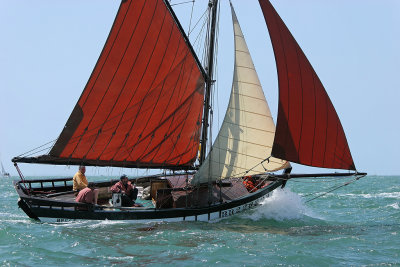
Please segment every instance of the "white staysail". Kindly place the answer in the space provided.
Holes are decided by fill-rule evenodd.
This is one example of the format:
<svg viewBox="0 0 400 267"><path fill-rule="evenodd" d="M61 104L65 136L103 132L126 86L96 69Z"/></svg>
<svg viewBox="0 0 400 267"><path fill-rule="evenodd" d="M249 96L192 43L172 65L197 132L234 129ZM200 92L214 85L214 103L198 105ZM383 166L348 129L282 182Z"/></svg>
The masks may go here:
<svg viewBox="0 0 400 267"><path fill-rule="evenodd" d="M216 139L206 159L193 179L192 183L204 183L209 181L209 177L213 181L230 177L238 177L262 173L275 171L289 167L289 163L280 159L272 158L262 164L260 163L271 155L272 146L275 133L275 126L249 51L235 13L231 5L234 29L235 51L235 56L234 75L230 99L223 123Z"/></svg>

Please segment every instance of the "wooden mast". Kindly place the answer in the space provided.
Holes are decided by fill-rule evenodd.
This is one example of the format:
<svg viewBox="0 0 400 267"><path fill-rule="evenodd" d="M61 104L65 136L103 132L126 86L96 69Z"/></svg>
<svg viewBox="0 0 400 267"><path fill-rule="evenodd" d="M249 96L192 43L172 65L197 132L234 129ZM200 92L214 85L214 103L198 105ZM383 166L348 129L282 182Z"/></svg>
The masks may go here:
<svg viewBox="0 0 400 267"><path fill-rule="evenodd" d="M213 82L214 55L215 41L216 23L218 0L213 0L209 2L209 6L211 14L211 23L209 43L208 65L207 70L206 92L205 92L203 124L202 131L201 144L200 155L199 159L200 165L204 162L205 158L206 150L206 143L208 139L209 115L210 109L210 105L211 89Z"/></svg>

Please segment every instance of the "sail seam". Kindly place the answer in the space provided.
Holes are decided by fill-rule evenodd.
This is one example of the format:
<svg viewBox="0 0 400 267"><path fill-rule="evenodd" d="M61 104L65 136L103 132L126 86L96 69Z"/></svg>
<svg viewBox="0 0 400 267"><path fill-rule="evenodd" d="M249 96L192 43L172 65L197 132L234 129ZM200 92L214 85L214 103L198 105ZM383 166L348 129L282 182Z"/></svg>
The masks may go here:
<svg viewBox="0 0 400 267"><path fill-rule="evenodd" d="M173 111L164 121L161 117L160 121L161 123L158 124L158 127L149 132L145 137L141 138L139 138L137 142L131 148L127 150L128 152L128 156L132 157L131 156L131 155L138 145L140 144L150 136L154 134L159 127L165 123L167 123L168 119L175 115ZM131 129L133 128L135 124L138 117L139 117L140 113L138 112L134 121L131 125ZM140 136L145 132L147 125L148 120L145 127L144 127L139 135ZM180 44L179 43L174 59L175 60L176 59ZM162 84L162 88L164 85L168 77L167 77L163 80ZM175 85L180 81L179 79L179 75L176 80ZM143 158L145 153L143 153L137 158ZM151 142L151 141L147 144L146 151L149 146L150 146ZM182 69L182 65L181 62L177 65ZM168 105L167 105L164 110L164 114L165 116L165 112L168 108ZM175 61L171 63L170 69L174 65ZM143 105L145 98L144 98L142 102L142 106ZM176 89L176 86L174 86L174 93ZM159 95L163 94L161 90ZM150 94L146 94L146 96L150 96Z"/></svg>
<svg viewBox="0 0 400 267"><path fill-rule="evenodd" d="M100 69L88 94L86 98L82 104L82 108L85 105L87 100L88 100L99 77L102 73L102 71L107 62L113 48L119 36L120 32L128 13L130 9L130 6L132 2L131 1L126 9L126 12L123 17L122 21L116 34L112 42L112 44L108 52ZM115 25L116 21L118 19L115 19L109 35L108 38L109 38ZM120 12L122 8L122 3L116 17L117 18L118 18L119 12ZM139 17L136 23L135 27L135 29L139 21L140 17ZM101 52L99 59L103 53L103 51ZM142 11L145 5L144 6L143 4L141 12ZM96 70L97 64L96 65L94 69L95 70ZM106 48L104 46L103 50L104 50ZM90 77L88 83L91 80ZM78 103L79 103L81 99L79 99ZM107 44L108 39L105 43ZM93 72L92 71L92 76L93 74Z"/></svg>
<svg viewBox="0 0 400 267"><path fill-rule="evenodd" d="M222 165L225 167L233 167L237 169L248 170L249 170L249 168L244 168L238 165L225 164L221 164L220 162L212 160L210 160L211 163L215 163L221 165ZM254 172L264 173L266 172L264 168L261 170L257 171L255 170L259 164L260 165L261 165L263 158L260 162L260 163L250 169L253 171ZM270 162L274 163L278 165L284 165L282 162L270 160ZM272 171L280 169L278 168L280 167L269 170L267 171ZM237 173L234 175L240 175L243 173ZM214 176L216 176L215 174Z"/></svg>
<svg viewBox="0 0 400 267"><path fill-rule="evenodd" d="M290 85L289 73L288 58L286 48L284 45L282 45L283 55L285 59L284 63L284 67L286 71L286 75L287 79L286 78L287 88L287 93L286 91L287 97L287 112L286 119L288 124L290 120L290 96L289 92L291 84ZM284 37L282 36L282 32L280 31L278 22L282 20L281 19L278 15L274 13L274 15L276 27L278 27L278 31L281 44L284 44ZM285 142L288 143L288 139L290 139L294 138L288 134L290 134L289 132L285 132ZM297 153L295 161L299 161ZM277 79L280 80L282 79Z"/></svg>
<svg viewBox="0 0 400 267"><path fill-rule="evenodd" d="M326 155L327 145L328 142L327 141L328 131L329 119L328 109L326 107L325 111L326 109L326 121L325 134L324 145L323 162L322 164L325 165L325 162L326 158L325 160ZM325 96L325 107L327 104L327 99Z"/></svg>
<svg viewBox="0 0 400 267"><path fill-rule="evenodd" d="M118 39L119 35L120 32L127 15L129 13L131 2L130 2L127 8L119 28L110 48L104 61L95 79L93 84L90 89L86 98L82 104L82 108L84 107L96 85L98 80L102 73L102 71L109 57L117 39ZM73 155L80 144L82 140L82 139L86 134L86 130L85 130L77 142L75 147L72 151L69 157ZM87 130L93 118L93 115L92 117L86 126ZM139 18L136 24L134 27L135 29L139 22ZM96 110L95 113L96 114L98 109L100 105L99 104ZM100 103L101 103L104 98L105 94L104 94ZM143 10L145 5L143 5L142 8L141 13ZM91 79L89 78L88 84ZM95 72L96 68L95 66L94 70ZM113 30L111 30L110 35L112 31ZM78 104L80 101L79 99Z"/></svg>
<svg viewBox="0 0 400 267"><path fill-rule="evenodd" d="M336 128L335 143L334 154L333 154L334 156L332 160L332 163L333 165L337 157L336 150L337 150L338 134L339 130L338 132L338 122L336 122ZM341 166L342 167L343 167L342 163Z"/></svg>
<svg viewBox="0 0 400 267"><path fill-rule="evenodd" d="M126 87L126 85L139 57L139 51L129 74L126 79L121 91L119 93L117 98L109 112L107 117L103 123L102 123L101 127L103 127L108 121L109 116L111 115L115 108L117 103L119 100ZM112 79L109 83L107 91L111 87L116 75L120 68L122 62L125 57L126 53L130 47L131 42L131 38L128 44L124 53L124 57L122 57L119 65L114 74ZM150 55L149 60L147 63L145 70L136 89L139 87L146 73L147 68L150 64L152 57L153 59L153 54L156 48L156 45L154 45L152 52ZM120 122L121 121L125 114L127 110L130 103L129 101L129 103L125 109L123 113L122 111ZM142 48L144 44L147 37L147 33L145 39L144 37L142 44L141 48ZM156 40L158 40L162 29L162 27L161 27ZM159 72L160 67L159 67L154 78L152 83L154 83L155 77L156 77L158 72ZM104 151L108 145L106 145L103 150L99 156L100 158ZM153 21L154 17L155 12L156 14L156 8L155 10L151 21ZM166 15L166 11L164 14L163 21L165 21ZM111 137L108 143L109 144L112 140L114 136L111 136ZM94 145L97 139L97 135L95 140L92 145L93 146ZM135 30L130 37L132 38L135 32ZM119 123L115 129L117 129L118 128L120 124ZM151 23L149 23L149 30ZM86 153L89 153L90 149L89 151Z"/></svg>
<svg viewBox="0 0 400 267"><path fill-rule="evenodd" d="M155 133L156 130L169 121L170 118L174 118L176 114L179 109L177 109L159 123L158 127L156 128L142 139L142 141L146 139L151 135ZM184 106L185 102L186 102L190 99L192 99L193 94L197 93L195 92L194 92L188 96L184 101L181 106L181 107ZM139 143L138 143L131 147L129 154L131 154L135 148ZM171 133L171 130L167 131L171 134L181 125L177 125L172 131ZM145 156L144 153L141 155L141 159L142 158L148 155L148 152ZM182 69L182 66L181 67Z"/></svg>
<svg viewBox="0 0 400 267"><path fill-rule="evenodd" d="M269 146L264 144L256 143L248 141L238 139L223 135L219 135L219 137L227 138L227 139L235 141L239 141L239 143L250 144L257 146L268 148L272 148L272 146Z"/></svg>
<svg viewBox="0 0 400 267"><path fill-rule="evenodd" d="M250 52L249 51L239 50L235 50L235 52L238 52L243 53L249 55L250 55Z"/></svg>
<svg viewBox="0 0 400 267"><path fill-rule="evenodd" d="M139 135L140 136L144 133L148 126L148 124L153 115L161 96L164 91L164 86L168 77L167 75L159 85L161 88L158 94L156 102L152 110L149 115L149 117L145 123L145 125ZM140 107L132 124L131 123L130 131L134 127L138 118L141 114L142 109L146 99L151 97L152 92L159 86L155 86L148 92L147 92L145 96L141 102ZM153 79L152 86L161 68L162 63L165 57L166 53L168 49L168 46L166 46L164 52L162 60ZM145 152L151 144L152 142L151 140L147 145L146 149L143 150L142 154L137 157L139 161L149 154ZM174 61L170 64L170 72L175 61L181 43L180 41L175 54ZM157 45L159 36L161 33L163 27L161 27L156 41L153 50L154 51ZM129 158L131 156L132 151L133 153L133 149L127 149ZM169 37L171 38L173 31L173 27L171 27L171 31ZM157 129L153 129L150 133L154 134ZM177 85L180 76L177 77L176 85ZM168 108L168 105L167 105L163 114L165 114L165 112ZM150 62L153 58L153 53L149 61ZM136 144L140 143L140 137ZM168 14L166 9L164 15ZM145 74L144 72L142 78L140 84ZM176 86L175 86L173 92L175 92ZM169 97L171 98L173 94ZM139 87L140 83L138 86Z"/></svg>
<svg viewBox="0 0 400 267"><path fill-rule="evenodd" d="M265 159L265 158L246 154L238 152L239 151L233 151L229 149L225 149L217 147L217 149L221 150L222 151L226 151L230 153L231 155L234 154L240 155L244 155L248 158L252 158L255 159L260 160L260 164L261 162L261 161Z"/></svg>
<svg viewBox="0 0 400 267"><path fill-rule="evenodd" d="M261 102L267 103L267 102L266 100L262 98L256 97L253 96L240 93L233 92L232 94L235 95L241 96L253 99L263 101Z"/></svg>
<svg viewBox="0 0 400 267"><path fill-rule="evenodd" d="M174 160L178 158L182 158L184 156L183 155L187 154L190 149L190 141L186 146L184 152L179 155L176 156L171 159L171 156L174 151L176 146L179 141L179 138L176 138L176 140L171 142L175 142L172 149L168 152L170 152L168 157L165 157L169 160ZM187 100L190 99L190 104L188 104L187 111L185 114L190 114L190 111L192 107L193 97L187 97L183 102L183 104L176 109L174 110L172 119L171 124L175 119L176 118L178 113L182 108ZM181 122L183 119L183 123L178 124L180 128L180 133L177 135L180 136L184 128L184 126L187 121L185 118L178 118ZM185 59L183 63L181 68L180 75L184 75L184 64L187 63L187 57L185 57ZM178 88L183 89L181 88L186 88L189 86L187 86L190 81L188 78L185 86L182 85ZM161 144L159 144L157 153L155 153L153 158L155 157L161 148ZM192 71L193 73L193 66L190 70L190 74L188 75L190 78ZM170 132L171 128L169 128L170 137L175 131ZM181 84L183 83L182 79L178 79ZM182 98L183 96L181 93L181 97L180 102L182 102ZM166 136L165 140L169 140L168 136L167 138ZM177 88L175 87L174 91ZM175 128L178 129L178 127Z"/></svg>
<svg viewBox="0 0 400 267"><path fill-rule="evenodd" d="M313 80L314 98L314 124L313 139L312 137L313 143L311 153L311 164L312 166L314 161L314 157L315 141L316 141L315 139L317 127L317 97L316 92L315 79L315 75L314 72L312 76Z"/></svg>
<svg viewBox="0 0 400 267"><path fill-rule="evenodd" d="M260 116L268 118L272 118L272 116L264 114L254 112L242 109L232 107L228 107L228 109L233 110L240 111L251 114ZM230 123L233 124L235 123Z"/></svg>
<svg viewBox="0 0 400 267"><path fill-rule="evenodd" d="M237 38L235 38L235 43L238 42L242 42L245 46L247 49L247 45L246 42L244 38L244 36L236 35L233 36Z"/></svg>
<svg viewBox="0 0 400 267"><path fill-rule="evenodd" d="M124 90L128 81L132 74L133 70L135 67L138 59L141 53L140 53L144 46L146 38L147 38L149 30L151 27L152 22L156 13L157 8L155 8L151 19L148 24L146 33L143 39L135 58L134 63L130 70L129 74L126 78L123 87ZM145 68L135 89L133 94L130 99L124 111L124 115L127 111L129 106L136 95L138 89L142 83L145 76L150 63L153 57L153 54L157 46L157 42L155 42ZM147 97L149 97L153 91L153 90L148 91L140 102L138 102L139 107L135 117L132 122L127 133L130 133L138 118L141 113L140 112ZM129 135L127 134L122 142L120 147L116 150L112 158L113 160L120 151L122 147L129 138ZM161 27L158 33L156 41L159 37L160 36L162 27ZM164 16L163 20L165 20L167 12L164 9ZM151 84L153 84L155 80L157 75L154 75L153 79ZM156 70L156 74L160 71L160 67ZM123 115L120 120L121 122ZM130 153L127 154L130 156ZM158 87L154 87L154 89ZM127 158L123 159L126 160Z"/></svg>
<svg viewBox="0 0 400 267"><path fill-rule="evenodd" d="M222 163L212 160L210 160L210 163L218 164L219 165L223 165L223 167L232 167L236 169L238 169L245 170L246 172L235 172L235 174L233 175L223 176L221 177L227 177L238 176L238 175L242 176L248 174L247 171L248 171L250 170L254 173L262 173L275 171L281 169L281 167L277 167L270 169L265 170L264 165L261 165L261 164L264 159L260 159L262 160L257 164L251 168L245 168L238 165L226 164ZM273 164L282 166L286 164L286 162L282 164L282 162L270 160ZM220 176L222 175L213 175L214 177L216 176Z"/></svg>
<svg viewBox="0 0 400 267"><path fill-rule="evenodd" d="M234 80L234 82L242 83L245 84L254 85L260 87L262 86L258 83L254 83L245 81Z"/></svg>
<svg viewBox="0 0 400 267"><path fill-rule="evenodd" d="M132 5L123 5L111 34L111 38L106 43L106 48L87 88L94 91L87 100L88 89L81 102L88 100L84 110L83 123L73 136L68 139L63 158L81 158L83 163L89 160L93 163L108 160L113 164L117 161L122 162L117 166L125 166L127 162L137 161L138 166L168 165L170 161L177 165L192 164L197 150L199 126L196 122L201 114L200 106L202 101L204 79L189 49L182 38L179 30L162 2L140 1L145 5L135 6L131 0ZM123 28L120 24L124 17L126 16ZM191 111L197 114L193 117L189 117ZM138 23L138 17L145 19ZM147 162L138 162L144 158ZM140 32L139 40L135 39ZM122 44L115 46L122 40ZM109 53L109 60L105 59Z"/></svg>
<svg viewBox="0 0 400 267"><path fill-rule="evenodd" d="M267 23L267 27L269 28L270 32L270 37L272 32L278 32L276 42L273 42L272 37L271 40L275 56L276 65L278 77L279 97L280 100L278 106L278 116L277 129L280 129L279 125L283 115L279 110L283 109L281 101L283 93L284 87L286 86L287 101L286 105L288 106L287 113L288 113L284 119L288 124L289 120L289 116L290 112L289 105L290 101L289 96L289 80L285 79L283 82L282 74L279 70L281 66L285 70L286 74L286 77L288 77L288 68L286 60L287 60L286 50L284 44L282 33L281 33L279 24L280 18L275 12L272 12L272 18L268 24L264 11L264 16ZM281 45L282 53L285 60L282 62L283 66L278 63L278 59L279 55L278 47L279 43ZM289 137L289 133L284 130L284 137L281 138L286 142L284 143L289 143L288 141ZM270 2L266 0L266 8L270 8L270 5L273 8ZM277 153L280 154L281 152Z"/></svg>
<svg viewBox="0 0 400 267"><path fill-rule="evenodd" d="M131 155L139 144L149 137L150 135L154 133L156 129L154 129L150 132L144 137L143 138L139 137L136 143L129 149L127 149L128 156L132 157L131 156ZM181 43L180 41L175 52L174 61L171 62L170 67L168 74L169 73L175 68L182 67L181 65L184 60L183 58L181 62L175 63L176 58L180 47ZM168 78L168 76L167 75L160 83L153 88L151 88L155 90L159 85L162 89L163 88ZM141 113L138 111L134 120L130 127L130 131L133 128L136 123L137 118L138 118ZM145 98L143 98L141 106L141 108L143 104L147 97L151 97L151 92L154 90L150 90L152 91L147 93ZM142 130L139 135L140 137L145 131L147 126L144 126ZM178 75L175 85L177 84L179 80L179 76ZM167 108L168 110L168 105L167 105L164 110L164 115ZM125 143L126 139L122 144L121 142L121 148L124 143ZM164 92L160 91L159 95L160 95ZM176 64L178 64L174 68L172 67ZM166 122L164 122L158 125L162 125ZM176 88L174 86L174 92ZM145 124L147 125L148 120ZM162 119L159 120L162 121Z"/></svg>
<svg viewBox="0 0 400 267"><path fill-rule="evenodd" d="M114 71L113 75L111 79L108 83L107 89L105 93L103 95L100 102L95 111L94 114L98 114L97 113L100 108L101 104L105 98L106 95L110 88L111 84L112 83L114 79L116 74L120 68L121 64L125 57L127 51L130 46L130 44L132 40L132 38L136 31L136 28L139 23L139 18L138 21L135 26L133 31L132 32L123 54L119 62L117 67ZM86 129L88 129L92 122L95 116L93 114L86 126ZM94 141L91 145L90 147L85 154L84 158L85 158L92 148L95 141L96 141L97 137L97 135ZM77 142L77 143L71 155L73 154L81 142L83 137ZM103 72L99 72L99 74L96 79L95 83L93 84L92 89L94 88L96 84L98 79L102 73ZM125 15L130 12L130 4L127 9L127 13ZM152 19L153 20L156 9L154 9ZM141 16L144 9L144 5L141 11ZM139 51L143 48L144 40L141 47ZM135 63L137 59L139 54L138 52L136 59L135 57ZM131 69L131 71L136 64L134 63ZM114 42L118 39L117 35L114 41ZM149 29L150 27L150 22L148 27ZM126 82L128 78L126 78L125 82L126 84ZM101 124L100 126L97 127L101 127ZM110 51L112 50L111 48Z"/></svg>
<svg viewBox="0 0 400 267"><path fill-rule="evenodd" d="M125 78L124 84L122 85L122 89L118 97L119 98L122 93L126 88L128 81L132 74L133 69L135 68L136 64L137 63L141 53L140 52L143 48L150 28L153 20L156 13L157 8L155 8L151 19L149 23L148 24L146 33L140 46L140 48L135 57L134 62L134 63L130 69L129 73ZM116 129L119 128L120 124L124 117L134 96L136 95L137 91L137 90L142 82L150 63L153 56L154 50L155 52L156 45L154 45L151 53L148 60L145 68L138 84L130 100L126 106L124 111L122 113L117 126ZM111 158L114 159L115 155L120 151L121 147L119 147L115 152L113 157ZM129 42L129 44L126 48L125 52L129 49L131 42ZM158 33L156 41L157 40L158 40L161 30ZM136 29L133 33L132 31L131 38L132 38L136 31ZM165 20L166 14L164 11L164 15L163 20ZM156 76L155 74L154 76L153 83ZM128 135L131 129L127 132ZM118 71L119 67L118 68L115 73ZM140 109L143 106L140 106L139 111ZM159 70L158 68L157 72L157 74ZM113 109L116 106L114 105ZM113 139L113 136L110 138ZM144 101L140 102L143 103ZM121 61L122 63L122 58ZM146 94L147 95L150 93Z"/></svg>
<svg viewBox="0 0 400 267"><path fill-rule="evenodd" d="M167 47L166 47L161 61L150 86L149 95L156 87L157 89L157 85L153 87L154 82L156 77L160 70L162 63L164 60L165 54L167 50ZM115 132L120 126L124 116L129 109L129 106L131 102L131 100L130 100L125 109L121 114L121 117L118 123L114 129ZM112 135L109 140L107 144L104 148L102 152L102 155L104 152L115 137L116 136ZM123 89L118 97L118 99L119 99L126 86L126 82L127 82L129 78L131 73L130 73L123 86ZM153 58L153 54L155 49L157 45L154 45L152 53L148 62L149 65L152 58ZM173 30L173 27L171 27L171 30L169 34L169 39L171 38ZM116 151L116 152L112 158L114 158L116 154L117 153L118 153L121 147L119 147ZM158 40L160 33L161 32L164 25L164 22L163 25L160 30L157 39ZM138 87L139 87L141 82L140 82L137 87L134 94L133 93L132 99L135 94ZM166 17L166 11L164 14L163 22L165 21ZM142 79L146 72L146 70L142 77ZM111 113L113 111L110 111L110 115ZM133 70L134 66L132 66ZM135 61L136 63L136 58Z"/></svg>
<svg viewBox="0 0 400 267"><path fill-rule="evenodd" d="M274 131L270 131L259 128L256 128L243 125L235 124L228 121L223 120L225 121L222 122L229 124L238 126L242 128L244 128L260 131L270 133L275 133Z"/></svg>
<svg viewBox="0 0 400 267"><path fill-rule="evenodd" d="M295 50L295 51L297 59L297 65L299 73L300 83L299 83L301 90L301 114L300 119L301 117L300 126L300 132L298 142L297 154L300 155L301 151L301 146L302 142L301 141L303 137L303 133L304 113L304 91L305 91L303 87L303 71L300 65L301 65L301 61L299 55L299 51L300 47L296 45Z"/></svg>
<svg viewBox="0 0 400 267"><path fill-rule="evenodd" d="M237 65L234 67L239 68L251 70L255 72L257 71L255 69L254 66L252 67L250 67L242 65Z"/></svg>

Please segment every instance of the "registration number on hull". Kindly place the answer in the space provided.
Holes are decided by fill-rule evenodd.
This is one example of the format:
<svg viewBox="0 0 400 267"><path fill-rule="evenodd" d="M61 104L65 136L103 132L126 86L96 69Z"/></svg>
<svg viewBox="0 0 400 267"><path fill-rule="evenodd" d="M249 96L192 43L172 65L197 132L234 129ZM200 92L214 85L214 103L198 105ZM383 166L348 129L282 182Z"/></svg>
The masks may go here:
<svg viewBox="0 0 400 267"><path fill-rule="evenodd" d="M270 196L270 194L268 193L262 197L253 201L242 205L234 208L221 211L221 218L228 217L240 212L250 209L259 205L260 205L260 201L261 202L266 198Z"/></svg>

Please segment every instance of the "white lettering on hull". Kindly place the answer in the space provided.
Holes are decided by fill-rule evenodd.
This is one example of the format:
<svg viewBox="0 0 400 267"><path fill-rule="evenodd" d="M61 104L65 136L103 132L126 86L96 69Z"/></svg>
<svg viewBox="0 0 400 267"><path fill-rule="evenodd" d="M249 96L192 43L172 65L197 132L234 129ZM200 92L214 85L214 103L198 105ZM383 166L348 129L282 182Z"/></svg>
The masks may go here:
<svg viewBox="0 0 400 267"><path fill-rule="evenodd" d="M221 211L221 218L223 218L228 217L243 211L246 210L250 209L259 205L260 205L260 201L261 202L266 198L270 196L270 194L268 193L262 197L250 202L240 206L234 208Z"/></svg>

